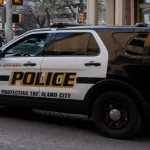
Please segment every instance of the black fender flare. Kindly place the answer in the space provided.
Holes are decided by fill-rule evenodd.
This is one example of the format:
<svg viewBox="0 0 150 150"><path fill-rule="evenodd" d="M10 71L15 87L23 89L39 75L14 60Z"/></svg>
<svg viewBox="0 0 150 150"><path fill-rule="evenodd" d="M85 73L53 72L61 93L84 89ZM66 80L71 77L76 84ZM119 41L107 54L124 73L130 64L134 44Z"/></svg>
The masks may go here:
<svg viewBox="0 0 150 150"><path fill-rule="evenodd" d="M85 96L84 101L86 109L85 107L85 109L88 114L90 109L91 110L93 108L91 108L96 100L94 99L93 101L92 97L94 97L96 92L94 91L98 91L98 94L96 95L100 96L100 94L104 93L106 88L106 91L108 88L108 90L113 88L113 86L115 91L115 88L118 90L120 90L120 88L121 88L127 91L131 94L137 98L137 103L142 104L146 103L144 99L141 95L140 92L139 92L131 85L125 82L115 79L105 79L97 83L89 89L89 90Z"/></svg>

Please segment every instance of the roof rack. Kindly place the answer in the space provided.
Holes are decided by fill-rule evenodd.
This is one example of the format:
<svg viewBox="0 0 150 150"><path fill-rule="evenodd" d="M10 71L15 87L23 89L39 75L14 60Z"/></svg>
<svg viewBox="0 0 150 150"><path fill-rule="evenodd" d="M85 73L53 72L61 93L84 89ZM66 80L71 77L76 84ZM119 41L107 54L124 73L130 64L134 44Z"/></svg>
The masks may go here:
<svg viewBox="0 0 150 150"><path fill-rule="evenodd" d="M145 23L139 22L141 23L136 23L135 26L138 27L146 27L150 25Z"/></svg>
<svg viewBox="0 0 150 150"><path fill-rule="evenodd" d="M52 28L64 28L69 27L82 26L87 26L89 25L81 24L75 24L69 23L57 22L59 23L54 23L49 27Z"/></svg>

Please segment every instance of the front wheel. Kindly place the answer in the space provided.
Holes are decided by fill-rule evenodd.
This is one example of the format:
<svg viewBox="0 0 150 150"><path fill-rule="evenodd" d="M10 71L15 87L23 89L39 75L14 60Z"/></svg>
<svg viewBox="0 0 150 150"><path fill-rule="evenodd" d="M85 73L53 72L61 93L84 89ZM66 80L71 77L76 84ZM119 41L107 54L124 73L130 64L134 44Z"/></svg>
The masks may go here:
<svg viewBox="0 0 150 150"><path fill-rule="evenodd" d="M110 91L101 95L96 101L93 107L93 119L96 126L99 130L107 136L109 137L116 138L123 138L132 137L139 129L141 125L141 120L139 112L136 106L130 97L120 92L112 91L114 92Z"/></svg>

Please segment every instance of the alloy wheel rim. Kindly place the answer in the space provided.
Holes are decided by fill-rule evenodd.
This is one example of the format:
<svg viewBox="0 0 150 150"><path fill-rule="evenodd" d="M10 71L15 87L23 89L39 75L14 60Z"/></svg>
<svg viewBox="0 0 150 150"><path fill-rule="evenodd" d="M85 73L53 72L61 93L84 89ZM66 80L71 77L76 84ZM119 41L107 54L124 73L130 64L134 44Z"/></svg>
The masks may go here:
<svg viewBox="0 0 150 150"><path fill-rule="evenodd" d="M119 130L120 130L127 126L129 122L129 115L127 109L123 106L124 105L116 101L111 101L105 104L104 105L102 108L102 117L104 122L106 126L112 129Z"/></svg>

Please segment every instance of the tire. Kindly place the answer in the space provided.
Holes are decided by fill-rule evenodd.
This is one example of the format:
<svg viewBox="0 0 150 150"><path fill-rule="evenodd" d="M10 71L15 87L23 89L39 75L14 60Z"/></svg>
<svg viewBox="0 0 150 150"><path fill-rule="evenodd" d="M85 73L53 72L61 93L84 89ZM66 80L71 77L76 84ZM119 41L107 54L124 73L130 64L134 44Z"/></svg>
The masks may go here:
<svg viewBox="0 0 150 150"><path fill-rule="evenodd" d="M132 137L133 136L137 133L141 126L141 118L138 110L131 98L124 94L120 92L114 91L110 91L101 95L96 101L93 107L93 120L98 130L108 137L113 138L119 138L119 139ZM115 113L113 112L116 111Z"/></svg>

